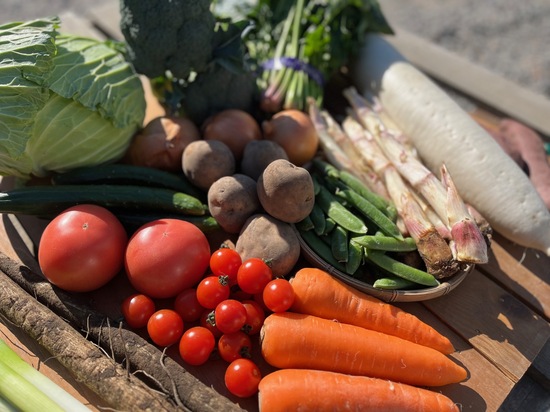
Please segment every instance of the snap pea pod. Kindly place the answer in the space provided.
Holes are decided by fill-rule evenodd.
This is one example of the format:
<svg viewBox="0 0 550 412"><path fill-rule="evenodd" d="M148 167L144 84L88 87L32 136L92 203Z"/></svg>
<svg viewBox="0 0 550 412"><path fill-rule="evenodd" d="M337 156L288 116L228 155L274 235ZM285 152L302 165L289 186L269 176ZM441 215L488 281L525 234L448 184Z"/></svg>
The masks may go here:
<svg viewBox="0 0 550 412"><path fill-rule="evenodd" d="M297 228L301 231L306 231L314 229L314 225L309 215L304 218L304 219L300 221L295 224Z"/></svg>
<svg viewBox="0 0 550 412"><path fill-rule="evenodd" d="M313 228L316 234L321 235L325 233L326 225L326 217L324 212L318 204L314 203L312 210L309 215L310 219L313 224Z"/></svg>
<svg viewBox="0 0 550 412"><path fill-rule="evenodd" d="M353 276L357 271L363 262L363 248L358 244L354 242L350 241L348 247L348 258L346 264L345 262L345 267L346 273Z"/></svg>
<svg viewBox="0 0 550 412"><path fill-rule="evenodd" d="M325 230L324 234L327 235L331 233L334 229L336 226L336 222L332 219L330 217L326 217L325 220Z"/></svg>
<svg viewBox="0 0 550 412"><path fill-rule="evenodd" d="M338 190L336 195L343 198L354 206L365 217L377 225L382 232L397 239L404 239L397 225L383 213L371 203L356 192L350 189L346 189L344 190Z"/></svg>
<svg viewBox="0 0 550 412"><path fill-rule="evenodd" d="M387 255L383 252L369 249L365 249L365 257L370 261L381 268L394 275L416 283L427 286L439 286L439 281L434 276L426 272L403 263Z"/></svg>
<svg viewBox="0 0 550 412"><path fill-rule="evenodd" d="M336 269L343 272L345 271L345 266L343 265L334 258L329 244L326 243L318 236L313 231L309 230L311 231L300 232L300 235L305 242L314 253Z"/></svg>
<svg viewBox="0 0 550 412"><path fill-rule="evenodd" d="M386 277L377 279L373 284L373 287L380 289L390 290L394 290L413 289L419 286L418 284L410 281L403 278L397 277Z"/></svg>
<svg viewBox="0 0 550 412"><path fill-rule="evenodd" d="M345 171L340 171L339 179L352 190L356 192L373 204L377 208L381 211L393 221L397 220L397 209L393 204L370 190L356 177L350 173Z"/></svg>
<svg viewBox="0 0 550 412"><path fill-rule="evenodd" d="M348 233L345 229L340 226L336 226L331 234L331 248L332 254L335 259L340 262L348 262Z"/></svg>
<svg viewBox="0 0 550 412"><path fill-rule="evenodd" d="M316 201L324 212L339 225L350 232L358 234L367 234L367 227L363 221L340 203L332 193L328 189L323 186L320 186L319 192L316 197Z"/></svg>
<svg viewBox="0 0 550 412"><path fill-rule="evenodd" d="M397 252L405 252L417 250L417 245L413 238L409 237L406 237L402 239L395 239L397 238L378 234L374 235L367 235L354 237L351 241L359 244L362 246L372 250L377 250Z"/></svg>

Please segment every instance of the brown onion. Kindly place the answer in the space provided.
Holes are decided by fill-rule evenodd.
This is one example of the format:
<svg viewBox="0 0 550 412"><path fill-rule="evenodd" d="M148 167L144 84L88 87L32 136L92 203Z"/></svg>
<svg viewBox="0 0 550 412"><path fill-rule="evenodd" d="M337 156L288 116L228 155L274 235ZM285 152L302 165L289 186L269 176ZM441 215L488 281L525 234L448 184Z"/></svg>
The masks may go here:
<svg viewBox="0 0 550 412"><path fill-rule="evenodd" d="M188 144L192 142L200 139L200 133L198 128L190 119L181 117L169 116L161 116L152 120L134 137L125 157L125 162L133 165L151 167L173 172L181 172L181 160L183 151Z"/></svg>
<svg viewBox="0 0 550 412"><path fill-rule="evenodd" d="M276 142L284 149L288 156L290 162L297 166L302 166L313 158L317 152L319 145L319 138L310 117L303 111L292 109L287 109L277 113L269 120L264 121L262 124L264 138Z"/></svg>
<svg viewBox="0 0 550 412"><path fill-rule="evenodd" d="M241 160L245 145L252 140L259 140L262 136L260 126L251 114L245 111L237 109L226 109L212 116L206 120L201 128L202 133L204 140L219 140L226 144L232 151L237 161Z"/></svg>

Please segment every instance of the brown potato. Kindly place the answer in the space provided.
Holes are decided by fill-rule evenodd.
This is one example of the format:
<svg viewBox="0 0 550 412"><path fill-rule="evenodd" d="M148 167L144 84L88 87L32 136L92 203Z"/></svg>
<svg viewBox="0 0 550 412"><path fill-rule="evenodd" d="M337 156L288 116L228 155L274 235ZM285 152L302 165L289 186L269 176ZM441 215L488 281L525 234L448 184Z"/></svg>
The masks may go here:
<svg viewBox="0 0 550 412"><path fill-rule="evenodd" d="M222 177L213 183L208 191L208 206L211 214L216 220L222 229L229 233L239 233L245 222L252 214L258 211L260 204L257 196L256 183L252 178L243 174L233 174L235 175Z"/></svg>
<svg viewBox="0 0 550 412"><path fill-rule="evenodd" d="M284 277L290 273L300 257L300 245L298 237L291 225L266 214L260 213L251 216L244 225L237 240L236 249L239 253L243 261L249 258L255 257L270 262L270 266L272 270L274 277Z"/></svg>
<svg viewBox="0 0 550 412"><path fill-rule="evenodd" d="M313 180L311 176L307 170L301 167L296 166L287 160L279 159L270 163L259 178L257 182L258 197L264 210L272 216L287 223L296 223L302 220L310 214L313 208L315 198Z"/></svg>
<svg viewBox="0 0 550 412"><path fill-rule="evenodd" d="M222 177L234 174L236 169L236 161L231 151L227 145L220 141L214 140L198 140L189 144L183 152L181 161L184 174L191 183L201 189L207 191L214 182Z"/></svg>
<svg viewBox="0 0 550 412"><path fill-rule="evenodd" d="M276 142L269 140L252 140L245 146L240 166L241 168L241 172L257 181L259 177L271 162L278 159L284 159L288 160L288 156L283 148Z"/></svg>

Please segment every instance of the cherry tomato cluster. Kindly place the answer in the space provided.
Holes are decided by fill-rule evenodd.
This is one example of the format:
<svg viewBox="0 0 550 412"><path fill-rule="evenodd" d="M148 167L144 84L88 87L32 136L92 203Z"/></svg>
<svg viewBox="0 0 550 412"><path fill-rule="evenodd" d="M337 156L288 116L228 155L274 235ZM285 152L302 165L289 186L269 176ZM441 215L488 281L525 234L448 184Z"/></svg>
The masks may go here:
<svg viewBox="0 0 550 412"><path fill-rule="evenodd" d="M209 269L197 284L182 291L173 299L171 307L157 310L154 299L142 293L137 293L126 298L122 304L122 313L128 325L133 328L145 328L149 337L156 345L164 347L177 344L180 356L184 362L196 366L202 365L215 356L229 363L225 375L225 383L228 390L237 397L248 397L256 394L261 377L260 367L252 360L251 352L266 316L272 312L283 312L290 308L294 300L294 292L289 281L282 278L274 278L268 263L258 258L252 258L242 261L241 256L234 249L223 247L210 254Z"/></svg>

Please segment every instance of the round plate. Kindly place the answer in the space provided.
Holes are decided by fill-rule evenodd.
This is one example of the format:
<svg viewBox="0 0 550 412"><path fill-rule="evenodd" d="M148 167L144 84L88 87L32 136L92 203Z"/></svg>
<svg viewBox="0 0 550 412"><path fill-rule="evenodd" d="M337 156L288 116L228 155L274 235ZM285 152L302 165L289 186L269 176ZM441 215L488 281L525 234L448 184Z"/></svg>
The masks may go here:
<svg viewBox="0 0 550 412"><path fill-rule="evenodd" d="M471 264L464 269L454 275L449 279L441 283L437 286L411 290L390 290L375 288L371 285L338 270L318 256L307 244L301 237L296 229L303 256L310 264L329 273L349 285L365 293L387 302L413 302L424 301L440 297L447 294L459 285L473 269L475 265Z"/></svg>

